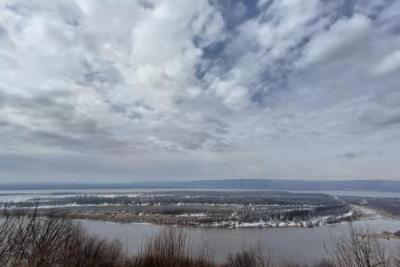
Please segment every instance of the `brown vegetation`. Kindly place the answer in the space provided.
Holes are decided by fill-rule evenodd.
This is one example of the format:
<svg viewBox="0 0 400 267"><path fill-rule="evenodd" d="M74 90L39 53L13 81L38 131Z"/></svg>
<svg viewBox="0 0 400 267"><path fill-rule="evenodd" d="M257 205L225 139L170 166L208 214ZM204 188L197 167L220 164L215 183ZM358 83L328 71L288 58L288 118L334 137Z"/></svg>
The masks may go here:
<svg viewBox="0 0 400 267"><path fill-rule="evenodd" d="M51 212L45 216L39 216L36 210L28 213L13 213L3 212L0 221L0 266L56 266L65 267L69 266L86 267L92 266L117 267L123 266L134 267L270 267L277 266L274 260L261 247L245 249L237 254L228 257L226 263L218 265L205 255L195 256L190 249L186 236L183 232L172 228L147 241L142 250L138 255L131 257L122 252L120 244L116 241L110 242L88 234L77 224L70 220L63 214ZM389 255L385 249L382 243L366 232L359 231L352 229L348 238L337 240L335 249L329 252L326 259L311 266L314 267L392 267L400 265L400 255ZM285 264L284 267L305 267L305 265L297 264Z"/></svg>
<svg viewBox="0 0 400 267"><path fill-rule="evenodd" d="M36 209L32 212L28 213L9 214L5 212L2 217L2 221L0 225L0 266L105 266L124 266L124 259L122 256L121 249L118 242L109 242L89 235L78 225L67 219L61 214L54 213L50 212L46 217L38 217Z"/></svg>

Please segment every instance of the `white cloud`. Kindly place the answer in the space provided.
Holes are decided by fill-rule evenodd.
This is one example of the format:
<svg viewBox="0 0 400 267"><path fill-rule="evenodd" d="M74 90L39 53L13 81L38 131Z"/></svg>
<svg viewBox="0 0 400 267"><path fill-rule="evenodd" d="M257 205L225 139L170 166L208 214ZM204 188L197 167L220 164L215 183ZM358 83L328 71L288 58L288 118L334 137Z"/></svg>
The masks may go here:
<svg viewBox="0 0 400 267"><path fill-rule="evenodd" d="M225 80L221 80L217 78L211 86L215 91L216 95L221 98L225 106L233 110L239 110L246 107L250 104L249 99L248 89L238 83L238 77L233 77L235 78ZM237 72L235 76L238 76Z"/></svg>
<svg viewBox="0 0 400 267"><path fill-rule="evenodd" d="M255 7L246 1L232 3L233 9L212 1L103 1L89 0L73 1L7 0L0 2L0 161L13 163L14 176L29 180L29 175L37 169L43 180L50 180L61 169L60 177L80 180L83 176L98 180L114 173L120 180L154 178L222 178L257 177L292 178L383 177L387 168L390 175L399 170L394 160L400 150L396 142L390 147L386 144L395 137L400 127L398 84L399 54L400 44L395 10L398 5L356 0L349 10L339 2L287 0L283 1L259 1ZM0 181L10 174L10 169L0 163ZM387 163L373 164L377 152ZM347 153L354 157L339 157Z"/></svg>
<svg viewBox="0 0 400 267"><path fill-rule="evenodd" d="M374 72L381 75L393 73L394 72L400 70L400 50L393 52L385 57L379 62L375 65Z"/></svg>
<svg viewBox="0 0 400 267"><path fill-rule="evenodd" d="M360 14L355 14L350 18L342 19L331 25L330 29L314 37L310 42L305 49L303 58L299 64L301 66L313 64L322 61L335 60L335 58L342 58L352 53L357 49L358 49L364 40L371 33L372 27L370 19Z"/></svg>

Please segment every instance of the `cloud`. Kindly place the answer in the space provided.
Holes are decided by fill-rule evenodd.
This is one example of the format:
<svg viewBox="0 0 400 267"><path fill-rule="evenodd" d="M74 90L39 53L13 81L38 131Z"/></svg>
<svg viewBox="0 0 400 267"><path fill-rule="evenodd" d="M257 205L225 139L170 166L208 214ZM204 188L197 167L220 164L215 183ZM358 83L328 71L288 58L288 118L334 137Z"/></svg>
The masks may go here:
<svg viewBox="0 0 400 267"><path fill-rule="evenodd" d="M314 64L323 61L333 61L338 58L342 58L347 56L357 50L371 32L371 22L369 18L360 14L356 14L349 18L345 18L336 22L326 31L314 37L309 43L305 49L303 58L302 59L300 65L305 65Z"/></svg>
<svg viewBox="0 0 400 267"><path fill-rule="evenodd" d="M347 158L352 159L357 157L358 156L357 153L351 152L347 152L342 154L341 155L341 156Z"/></svg>
<svg viewBox="0 0 400 267"><path fill-rule="evenodd" d="M22 181L68 179L79 181L83 179L107 181L114 176L118 180L213 178L356 178L393 178L398 171L399 146L397 140L400 96L398 92L399 74L400 26L397 1L292 1L235 1L227 3L216 1L99 1L91 0L73 1L7 0L0 3L0 162L0 182L18 179ZM364 151L351 158L351 151ZM33 177L35 171L41 174Z"/></svg>
<svg viewBox="0 0 400 267"><path fill-rule="evenodd" d="M393 52L385 57L375 66L374 71L378 74L382 75L391 73L400 70L400 50Z"/></svg>

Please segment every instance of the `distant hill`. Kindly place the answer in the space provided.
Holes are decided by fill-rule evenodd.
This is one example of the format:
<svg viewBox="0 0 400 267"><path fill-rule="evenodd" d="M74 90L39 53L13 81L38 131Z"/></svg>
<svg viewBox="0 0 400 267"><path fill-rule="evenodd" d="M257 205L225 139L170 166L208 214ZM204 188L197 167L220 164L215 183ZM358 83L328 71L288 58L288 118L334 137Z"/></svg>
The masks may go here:
<svg viewBox="0 0 400 267"><path fill-rule="evenodd" d="M400 181L382 180L383 181L373 180L349 180L343 181L333 180L329 181L301 180L288 180L266 179L229 179L225 180L208 180L186 181L154 182L115 183L102 184L90 183L83 184L77 183L41 183L19 184L0 184L0 190L28 190L51 189L65 190L78 189L168 189L215 189L272 190L279 190L283 191L287 190L310 191L368 191L391 192L400 192Z"/></svg>

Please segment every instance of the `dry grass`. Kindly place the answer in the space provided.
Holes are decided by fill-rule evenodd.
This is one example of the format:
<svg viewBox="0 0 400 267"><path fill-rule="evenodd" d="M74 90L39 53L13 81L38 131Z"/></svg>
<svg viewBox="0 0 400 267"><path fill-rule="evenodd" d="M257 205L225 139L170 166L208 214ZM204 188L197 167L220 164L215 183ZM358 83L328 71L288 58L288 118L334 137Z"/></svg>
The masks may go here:
<svg viewBox="0 0 400 267"><path fill-rule="evenodd" d="M235 254L228 257L227 262L223 267L273 267L271 256L268 250L264 248L259 244L255 247L246 248L239 252Z"/></svg>
<svg viewBox="0 0 400 267"><path fill-rule="evenodd" d="M138 267L172 267L170 266L179 267L212 267L216 266L215 264L203 256L193 256L187 243L186 235L181 231L172 228L161 233L157 236L149 240L145 246L144 251L132 260L133 266Z"/></svg>

